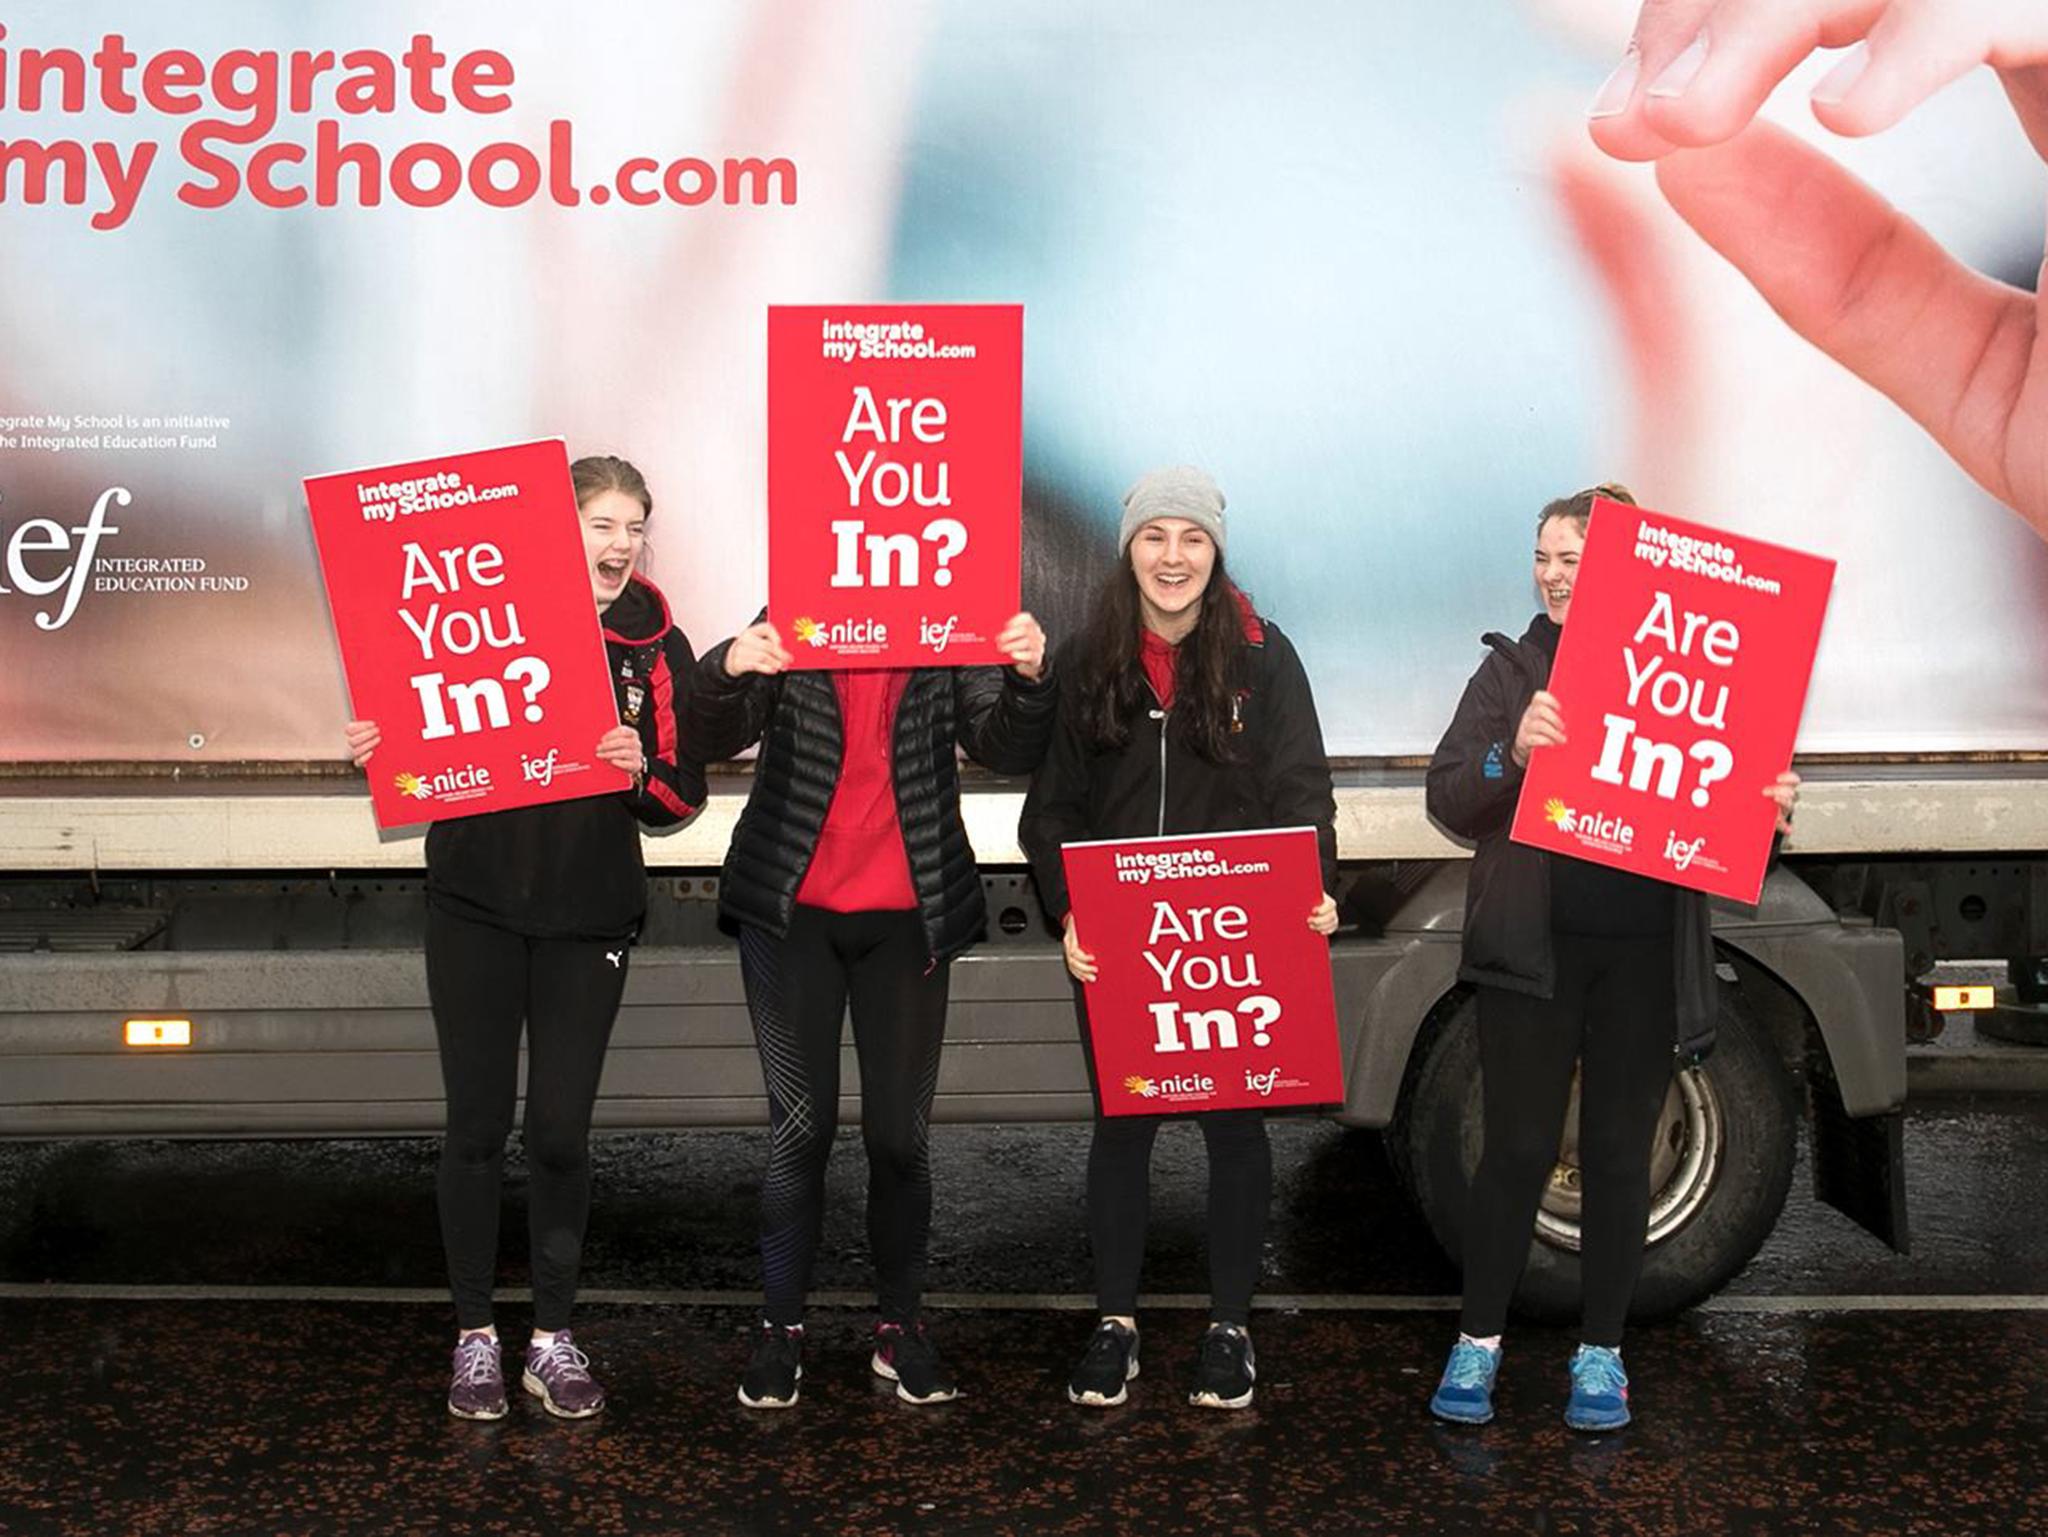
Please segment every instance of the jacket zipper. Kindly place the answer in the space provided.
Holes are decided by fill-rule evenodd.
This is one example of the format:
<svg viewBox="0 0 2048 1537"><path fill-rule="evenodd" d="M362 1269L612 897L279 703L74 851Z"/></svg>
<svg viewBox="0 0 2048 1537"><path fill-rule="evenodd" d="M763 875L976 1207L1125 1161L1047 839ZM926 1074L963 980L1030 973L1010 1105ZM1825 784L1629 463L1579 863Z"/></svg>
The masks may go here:
<svg viewBox="0 0 2048 1537"><path fill-rule="evenodd" d="M1157 820L1157 835L1165 836L1167 785L1167 732L1166 728L1167 710L1155 709L1150 712L1151 717L1159 723L1159 786Z"/></svg>

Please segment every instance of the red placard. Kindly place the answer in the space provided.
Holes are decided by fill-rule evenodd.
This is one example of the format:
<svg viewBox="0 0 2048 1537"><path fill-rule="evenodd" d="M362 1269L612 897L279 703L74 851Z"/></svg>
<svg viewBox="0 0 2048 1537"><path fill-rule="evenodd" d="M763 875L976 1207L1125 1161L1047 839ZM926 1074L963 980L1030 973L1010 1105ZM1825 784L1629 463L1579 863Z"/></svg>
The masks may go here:
<svg viewBox="0 0 2048 1537"><path fill-rule="evenodd" d="M1777 810L1761 792L1789 763L1835 569L1831 560L1602 498L1596 500L1551 683L1564 720L1567 744L1533 752L1510 835L1519 842L1748 903L1758 900Z"/></svg>
<svg viewBox="0 0 2048 1537"><path fill-rule="evenodd" d="M382 727L383 739L368 774L379 826L390 828L626 789L629 776L594 757L594 743L619 721L562 441L545 441L311 478L304 483L353 709Z"/></svg>
<svg viewBox="0 0 2048 1537"><path fill-rule="evenodd" d="M1101 1111L1106 1115L1170 1114L1201 1110L1337 1103L1344 1098L1328 942L1306 922L1323 895L1316 833L1303 828L1064 844L1062 854L1079 943L1098 960L1099 979L1084 986Z"/></svg>
<svg viewBox="0 0 2048 1537"><path fill-rule="evenodd" d="M768 323L769 614L801 668L962 665L1002 661L994 639L1021 604L1021 305L771 306Z"/></svg>

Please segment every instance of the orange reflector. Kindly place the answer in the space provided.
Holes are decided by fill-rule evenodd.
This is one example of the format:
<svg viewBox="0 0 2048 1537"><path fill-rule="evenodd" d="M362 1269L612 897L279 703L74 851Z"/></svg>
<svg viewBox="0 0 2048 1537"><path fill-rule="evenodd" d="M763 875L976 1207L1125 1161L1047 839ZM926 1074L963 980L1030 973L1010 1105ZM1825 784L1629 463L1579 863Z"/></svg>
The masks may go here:
<svg viewBox="0 0 2048 1537"><path fill-rule="evenodd" d="M192 1043L192 1021L184 1018L161 1018L157 1019L129 1019L124 1024L125 1044L130 1047L187 1047Z"/></svg>
<svg viewBox="0 0 2048 1537"><path fill-rule="evenodd" d="M1995 989L1991 984L1961 986L1951 985L1936 986L1933 990L1933 1007L1939 1012L1972 1011L1990 1009L1995 1005Z"/></svg>

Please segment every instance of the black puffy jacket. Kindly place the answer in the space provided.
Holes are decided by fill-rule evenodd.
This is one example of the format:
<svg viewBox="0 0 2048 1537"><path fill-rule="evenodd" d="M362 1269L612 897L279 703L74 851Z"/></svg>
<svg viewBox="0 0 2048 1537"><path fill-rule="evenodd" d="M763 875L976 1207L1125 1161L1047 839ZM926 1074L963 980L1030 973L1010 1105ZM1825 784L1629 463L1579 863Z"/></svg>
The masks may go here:
<svg viewBox="0 0 2048 1537"><path fill-rule="evenodd" d="M835 791L844 750L837 690L828 671L794 671L775 676L726 674L727 640L703 656L690 693L685 736L707 760L728 758L760 741L753 785L724 864L719 907L726 917L785 936ZM918 668L907 681L894 721L892 774L899 822L930 955L945 961L974 944L986 923L986 897L961 815L957 751L997 773L1026 775L1038 766L1050 738L1057 695L1049 668L1033 683L1007 667L980 666L952 669Z"/></svg>
<svg viewBox="0 0 2048 1537"><path fill-rule="evenodd" d="M1057 923L1070 908L1060 848L1064 842L1299 826L1317 829L1325 891L1335 891L1335 806L1329 767L1307 674L1292 645L1275 625L1247 614L1233 682L1238 691L1237 753L1221 765L1201 756L1171 728L1170 713L1147 710L1135 720L1121 749L1095 747L1081 719L1083 704L1067 686L1053 745L1028 794L1018 833L1047 914ZM1070 650L1061 657L1061 673L1070 685L1077 672Z"/></svg>
<svg viewBox="0 0 2048 1537"><path fill-rule="evenodd" d="M1466 687L1453 720L1433 754L1426 778L1427 811L1446 830L1477 845L1468 881L1460 976L1463 980L1546 998L1554 995L1556 975L1552 937L1550 876L1552 855L1508 838L1525 772L1511 754L1515 732L1533 694L1547 684L1554 652L1540 631L1551 621L1539 615L1518 643L1494 632L1482 637L1490 651ZM1676 1048L1681 1055L1703 1056L1712 1046L1717 1003L1710 907L1704 894L1679 888L1674 894L1673 932L1677 998Z"/></svg>

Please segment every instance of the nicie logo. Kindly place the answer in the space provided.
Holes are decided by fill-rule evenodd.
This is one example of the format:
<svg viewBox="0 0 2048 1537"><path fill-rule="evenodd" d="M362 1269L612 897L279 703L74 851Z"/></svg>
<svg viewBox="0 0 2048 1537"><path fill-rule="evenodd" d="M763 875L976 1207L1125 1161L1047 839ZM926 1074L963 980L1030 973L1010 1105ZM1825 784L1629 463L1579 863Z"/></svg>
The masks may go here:
<svg viewBox="0 0 2048 1537"><path fill-rule="evenodd" d="M1165 1096L1206 1096L1215 1094L1215 1081L1207 1075L1191 1073L1159 1079L1150 1079L1133 1074L1124 1080L1126 1091L1146 1098Z"/></svg>
<svg viewBox="0 0 2048 1537"><path fill-rule="evenodd" d="M34 616L37 627L49 632L62 628L74 617L101 538L121 532L107 523L109 504L128 507L133 499L126 488L111 487L101 494L84 524L67 528L52 518L30 518L22 521L4 543L4 560L0 560L0 596L16 590L29 597L46 597L63 590L63 598L54 615L47 609Z"/></svg>
<svg viewBox="0 0 2048 1537"><path fill-rule="evenodd" d="M1635 829L1623 819L1594 812L1579 812L1558 799L1552 798L1545 803L1545 818L1562 832L1575 836L1584 842L1618 846L1625 849L1632 845Z"/></svg>
<svg viewBox="0 0 2048 1537"><path fill-rule="evenodd" d="M400 771L394 778L395 787L402 793L412 798L424 801L462 791L470 792L465 798L488 792L493 786L488 768L472 764L458 769L451 769L426 777L407 771Z"/></svg>
<svg viewBox="0 0 2048 1537"><path fill-rule="evenodd" d="M887 624L873 620L845 620L823 623L808 616L799 616L792 622L797 641L818 648L830 646L882 646L888 643Z"/></svg>

